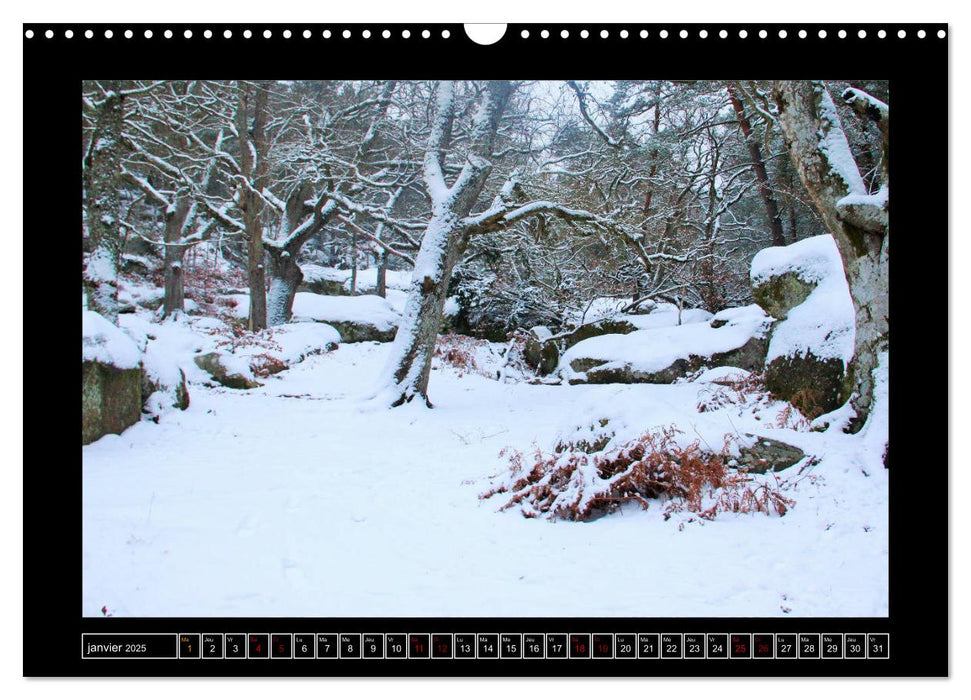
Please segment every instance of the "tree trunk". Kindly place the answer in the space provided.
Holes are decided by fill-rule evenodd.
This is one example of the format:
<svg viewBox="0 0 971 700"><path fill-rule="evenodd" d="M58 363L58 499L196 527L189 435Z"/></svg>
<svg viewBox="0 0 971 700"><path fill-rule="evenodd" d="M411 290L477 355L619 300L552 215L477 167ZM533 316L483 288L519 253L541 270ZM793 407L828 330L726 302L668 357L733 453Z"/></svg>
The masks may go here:
<svg viewBox="0 0 971 700"><path fill-rule="evenodd" d="M164 235L164 285L163 318L168 318L176 316L184 311L184 257L188 246L177 243L183 238L183 230L190 208L190 203L188 199L181 199L172 212L166 212Z"/></svg>
<svg viewBox="0 0 971 700"><path fill-rule="evenodd" d="M240 201L248 245L248 285L250 297L248 327L250 331L258 331L267 327L265 259L263 241L262 213L263 205L261 197L256 193L263 189L266 171L265 127L266 115L267 91L263 85L256 85L252 129L249 123L249 87L241 83L238 88L236 124L239 141L240 170L245 182L240 189Z"/></svg>
<svg viewBox="0 0 971 700"><path fill-rule="evenodd" d="M288 198L281 223L281 235L278 240L268 242L265 247L269 262L269 287L267 307L268 326L280 325L289 321L292 316L292 308L295 295L304 278L298 263L300 252L304 244L321 230L330 219L335 208L331 203L322 205L323 195L312 208L306 202L312 194L312 187L307 183L302 183ZM311 219L305 219L309 211Z"/></svg>
<svg viewBox="0 0 971 700"><path fill-rule="evenodd" d="M350 293L352 296L356 294L357 290L358 257L357 244L357 234L352 231L351 238L351 266L350 289Z"/></svg>
<svg viewBox="0 0 971 700"><path fill-rule="evenodd" d="M443 311L449 285L454 267L465 247L462 232L443 230L442 236L445 246L421 246L416 261L415 271L438 269L439 275L427 275L413 280L401 325L396 334L391 353L393 360L393 378L396 395L392 397L391 406L398 406L420 396L429 407L428 388L431 365L438 333L444 317ZM448 225L448 221L433 217L428 226L429 233Z"/></svg>
<svg viewBox="0 0 971 700"><path fill-rule="evenodd" d="M740 99L735 85L729 82L727 89L734 109L737 116L759 185L759 190L762 197L772 240L773 246L786 246L786 241L778 205L775 199L758 141L755 137L751 123L746 115L743 104Z"/></svg>
<svg viewBox="0 0 971 700"><path fill-rule="evenodd" d="M884 179L881 195L869 196L854 161L831 96L821 81L778 81L774 88L779 110L778 121L797 172L839 249L855 311L856 328L854 354L847 376L847 389L852 391L851 403L857 414L850 427L854 433L862 427L872 407L874 386L873 371L878 366L879 354L887 349L889 330L889 229L886 222L889 199L889 181ZM882 128L886 138L888 110L884 107Z"/></svg>
<svg viewBox="0 0 971 700"><path fill-rule="evenodd" d="M387 294L387 282L388 258L389 256L387 250L381 250L377 272L376 287L376 292L378 296L385 298Z"/></svg>
<svg viewBox="0 0 971 700"><path fill-rule="evenodd" d="M85 225L89 244L83 272L83 279L87 297L88 308L106 317L114 324L118 320L118 264L123 244L119 219L121 208L120 189L121 166L124 153L124 145L122 135L124 120L123 97L116 82L108 81L102 84L108 95L99 106L95 129L84 160L83 177L85 200Z"/></svg>
<svg viewBox="0 0 971 700"><path fill-rule="evenodd" d="M460 220L469 215L484 187L492 168L489 158L502 115L514 89L510 81L490 81L485 86L474 121L471 140L462 170L450 188L444 182L442 162L453 123L455 106L452 83L439 82L429 140L425 156L425 181L433 203L433 212L419 248L405 312L393 344L386 373L389 377L389 404L396 407L420 396L428 406L428 384L435 343L444 315L443 309L453 269L466 245L468 232L459 225Z"/></svg>
<svg viewBox="0 0 971 700"><path fill-rule="evenodd" d="M269 260L270 283L267 304L267 319L269 326L277 326L288 322L292 315L292 308L295 295L304 277L302 272L294 256L287 250L272 248L267 249Z"/></svg>

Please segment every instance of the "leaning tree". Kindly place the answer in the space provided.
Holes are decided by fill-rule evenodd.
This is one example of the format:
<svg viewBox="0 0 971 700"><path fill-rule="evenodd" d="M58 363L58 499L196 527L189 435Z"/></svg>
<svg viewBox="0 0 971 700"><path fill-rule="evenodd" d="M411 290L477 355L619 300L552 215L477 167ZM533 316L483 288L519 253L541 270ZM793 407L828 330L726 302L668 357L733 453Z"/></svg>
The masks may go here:
<svg viewBox="0 0 971 700"><path fill-rule="evenodd" d="M847 385L853 392L850 401L857 414L850 427L855 431L862 427L873 405L874 385L873 371L878 367L880 354L887 349L889 328L889 151L889 109L887 104L858 89L851 88L844 91L840 98L859 115L877 125L882 141L881 161L878 169L879 187L872 194L868 189L853 156L832 97L822 81L776 81L774 91L778 109L777 121L783 133L791 159L826 227L836 241L842 260L855 312L856 327L854 353L847 375Z"/></svg>

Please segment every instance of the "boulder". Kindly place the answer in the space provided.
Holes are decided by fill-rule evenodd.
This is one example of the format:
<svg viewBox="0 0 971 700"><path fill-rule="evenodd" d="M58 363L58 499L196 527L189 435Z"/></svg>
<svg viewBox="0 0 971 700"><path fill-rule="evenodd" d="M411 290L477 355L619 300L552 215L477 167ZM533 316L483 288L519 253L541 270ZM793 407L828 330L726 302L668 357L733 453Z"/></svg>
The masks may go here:
<svg viewBox="0 0 971 700"><path fill-rule="evenodd" d="M135 342L123 331L95 312L84 310L82 314L82 444L88 444L109 433L118 434L139 420L141 412L141 352Z"/></svg>
<svg viewBox="0 0 971 700"><path fill-rule="evenodd" d="M564 351L587 339L604 335L625 335L638 330L638 326L628 320L621 318L605 319L582 325L563 337L561 343L562 350Z"/></svg>
<svg viewBox="0 0 971 700"><path fill-rule="evenodd" d="M818 358L811 351L801 355L785 355L775 358L767 365L765 373L765 386L773 397L790 402L811 420L823 414L834 410L845 403L844 381L846 376L846 366L841 358Z"/></svg>
<svg viewBox="0 0 971 700"><path fill-rule="evenodd" d="M340 333L340 342L349 343L370 341L389 342L393 340L400 320L400 315L385 298L374 295L367 295L338 297L304 293L296 293L293 305L293 321L309 320L330 325Z"/></svg>
<svg viewBox="0 0 971 700"><path fill-rule="evenodd" d="M370 323L358 321L344 321L330 320L325 322L332 326L340 333L341 341L347 343L366 342L370 341L379 342L391 342L394 338L396 331L396 327L380 327Z"/></svg>
<svg viewBox="0 0 971 700"><path fill-rule="evenodd" d="M253 376L248 363L238 358L222 353L214 351L194 356L194 363L220 384L229 388L247 390L262 386Z"/></svg>
<svg viewBox="0 0 971 700"><path fill-rule="evenodd" d="M804 302L816 286L816 282L804 279L798 272L790 271L780 274L762 278L752 283L752 292L754 300L769 315L780 320L785 319L789 311Z"/></svg>
<svg viewBox="0 0 971 700"><path fill-rule="evenodd" d="M737 461L738 467L743 468L749 473L758 474L764 474L770 471L777 472L787 469L801 461L807 455L799 448L777 440L746 434L754 442L749 446L740 447L740 456Z"/></svg>
<svg viewBox="0 0 971 700"><path fill-rule="evenodd" d="M735 367L751 372L762 372L769 339L762 337L752 337L738 348L724 352L718 352L707 355L690 354L685 358L679 358L663 369L652 371L644 371L631 364L605 365L600 367L591 365L588 369L580 369L590 361L586 358L571 361L571 368L586 375L586 383L594 384L617 383L647 383L670 384L704 368L728 366Z"/></svg>
<svg viewBox="0 0 971 700"><path fill-rule="evenodd" d="M527 365L536 370L542 375L547 375L555 370L559 362L559 349L555 341L547 342L553 333L545 326L536 326L527 333L524 351L524 358Z"/></svg>
<svg viewBox="0 0 971 700"><path fill-rule="evenodd" d="M534 327L529 333L524 354L527 364L538 371L539 375L547 375L554 372L559 363L561 354L584 340L605 335L626 335L639 329L628 319L619 319L603 319L582 325L567 333L553 337L548 328L544 326Z"/></svg>
<svg viewBox="0 0 971 700"><path fill-rule="evenodd" d="M768 333L773 320L756 308L747 312L732 315L716 328L706 323L651 328L624 335L608 335L587 339L564 353L560 369L570 383L672 383L705 367L731 366L750 372L762 372L768 345Z"/></svg>
<svg viewBox="0 0 971 700"><path fill-rule="evenodd" d="M88 444L107 434L119 434L139 420L142 406L141 371L138 367L132 368L120 368L98 362L82 362L82 444Z"/></svg>
<svg viewBox="0 0 971 700"><path fill-rule="evenodd" d="M760 306L780 321L773 329L766 358L765 385L774 398L791 402L810 419L836 409L849 398L850 386L847 376L847 368L852 357L855 328L855 314L838 249L831 235L820 235L787 246L771 248L759 252L753 260L751 274L753 296Z"/></svg>
<svg viewBox="0 0 971 700"><path fill-rule="evenodd" d="M303 274L303 280L297 291L324 295L349 295L348 290L344 287L349 271L342 271L313 264L305 264L300 266Z"/></svg>
<svg viewBox="0 0 971 700"><path fill-rule="evenodd" d="M176 374L173 380L167 377L163 377L152 371L150 367L143 366L141 373L141 394L142 410L149 413L155 413L155 408L150 402L154 394L159 393L165 396L164 402L174 409L185 410L189 407L190 400L185 373L179 368L175 368Z"/></svg>

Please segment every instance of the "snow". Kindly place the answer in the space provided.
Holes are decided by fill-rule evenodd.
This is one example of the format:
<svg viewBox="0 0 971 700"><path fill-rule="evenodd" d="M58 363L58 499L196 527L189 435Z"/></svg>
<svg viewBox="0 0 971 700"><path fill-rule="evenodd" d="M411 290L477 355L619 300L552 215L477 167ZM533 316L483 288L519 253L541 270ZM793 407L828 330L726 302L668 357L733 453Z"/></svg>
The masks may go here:
<svg viewBox="0 0 971 700"><path fill-rule="evenodd" d="M871 206L880 209L884 209L888 206L889 196L889 188L883 185L875 194L870 194L852 193L840 199L837 203L837 207L854 206Z"/></svg>
<svg viewBox="0 0 971 700"><path fill-rule="evenodd" d="M387 300L375 295L349 296L330 296L307 293L297 293L294 298L293 309L294 320L307 319L326 322L347 322L372 325L381 330L391 330L398 325L400 315Z"/></svg>
<svg viewBox="0 0 971 700"><path fill-rule="evenodd" d="M791 245L765 248L755 255L751 264L750 277L753 283L758 283L786 273L794 273L801 279L810 283L818 282L835 273L843 274L842 262L834 239L829 233L808 238Z"/></svg>
<svg viewBox="0 0 971 700"><path fill-rule="evenodd" d="M767 318L767 315L763 309L756 304L752 304L742 307L735 307L721 310L709 319L712 323L719 322L730 322L738 319L751 318Z"/></svg>
<svg viewBox="0 0 971 700"><path fill-rule="evenodd" d="M459 314L460 310L460 306L456 297L452 296L447 298L443 307L443 314L447 317L455 316Z"/></svg>
<svg viewBox="0 0 971 700"><path fill-rule="evenodd" d="M86 278L94 282L115 282L117 279L117 270L114 257L106 248L98 247L86 257L85 274Z"/></svg>
<svg viewBox="0 0 971 700"><path fill-rule="evenodd" d="M583 309L571 313L574 322L586 324L605 319L628 322L641 330L669 326L707 321L712 318L712 314L702 309L683 309L680 313L676 305L666 302L656 303L646 302L652 306L649 314L622 314L621 310L630 304L629 298L599 297L594 299Z"/></svg>
<svg viewBox="0 0 971 700"><path fill-rule="evenodd" d="M866 187L856 163L842 127L838 112L830 94L825 88L820 86L822 92L819 105L820 113L820 120L823 126L819 142L819 147L832 171L842 179L849 194L866 194Z"/></svg>
<svg viewBox="0 0 971 700"><path fill-rule="evenodd" d="M765 334L770 320L764 316L744 315L717 329L704 322L677 326L668 326L636 331L626 335L610 334L594 337L580 342L568 349L560 359L560 369L570 373L570 362L579 358L589 358L601 361L604 369L627 366L636 371L645 372L656 372L667 368L677 360L693 355L706 357L740 348L751 339Z"/></svg>
<svg viewBox="0 0 971 700"><path fill-rule="evenodd" d="M126 281L119 286L118 299L119 303L126 306L141 306L158 308L162 303L164 296L164 289L150 284L142 284Z"/></svg>
<svg viewBox="0 0 971 700"><path fill-rule="evenodd" d="M614 317L615 320L621 320L629 322L640 330L644 330L690 324L701 323L708 321L712 318L712 313L702 309L684 309L679 313L676 308L672 310L664 309L649 314L633 315L622 315Z"/></svg>
<svg viewBox="0 0 971 700"><path fill-rule="evenodd" d="M855 334L855 314L838 248L832 236L826 234L809 238L788 246L768 248L759 252L752 261L751 276L753 284L786 273L793 273L803 280L817 285L803 303L789 311L786 318L773 331L766 361L785 356L801 356L810 351L820 359L839 358L847 365L853 357Z"/></svg>
<svg viewBox="0 0 971 700"><path fill-rule="evenodd" d="M83 615L100 618L102 605L114 616L391 616L816 617L879 617L888 615L888 475L876 464L882 409L867 435L768 429L782 403L698 413L696 406L703 385L508 385L478 375L432 370L432 410L416 402L397 409L365 408L359 396L386 363L391 344L361 343L311 358L248 392L193 386L189 410L174 410L83 447ZM660 504L645 511L635 508L587 524L528 519L477 497L508 465L498 452L508 445L529 454L602 420L618 442L660 425L679 424L685 441L698 439L720 445L724 434L750 432L790 442L821 459L810 473L780 475L801 480L791 495L798 503L786 516L724 515L711 522L664 521Z"/></svg>
<svg viewBox="0 0 971 700"><path fill-rule="evenodd" d="M295 295L292 310L293 321L346 322L372 325L382 331L390 330L396 328L401 318L401 311L388 300L374 295L348 296L335 296L300 292ZM249 298L248 294L229 294L219 298L236 303L228 311L238 318L248 318Z"/></svg>
<svg viewBox="0 0 971 700"><path fill-rule="evenodd" d="M82 362L96 362L122 369L133 369L140 367L141 355L139 348L130 336L96 312L82 309Z"/></svg>
<svg viewBox="0 0 971 700"><path fill-rule="evenodd" d="M314 322L295 322L272 328L270 349L258 345L245 346L236 351L236 355L244 357L267 353L290 365L303 361L307 357L327 350L340 344L341 340L339 332L331 326L324 323Z"/></svg>
<svg viewBox="0 0 971 700"><path fill-rule="evenodd" d="M352 271L348 269L340 269L307 263L300 266L304 276L304 283L310 283L324 281L340 282L349 293ZM388 290L392 289L405 291L409 288L412 277L411 270L386 270L386 286ZM377 283L378 268L358 269L356 280L356 291L361 292L370 292L376 289Z"/></svg>
<svg viewBox="0 0 971 700"><path fill-rule="evenodd" d="M300 266L305 283L313 283L323 281L335 281L342 282L350 277L350 270L339 270L335 268L330 268L319 265L307 263Z"/></svg>
<svg viewBox="0 0 971 700"><path fill-rule="evenodd" d="M751 372L742 368L725 366L707 369L692 380L697 383L709 383L722 384L740 381L745 379L751 376Z"/></svg>

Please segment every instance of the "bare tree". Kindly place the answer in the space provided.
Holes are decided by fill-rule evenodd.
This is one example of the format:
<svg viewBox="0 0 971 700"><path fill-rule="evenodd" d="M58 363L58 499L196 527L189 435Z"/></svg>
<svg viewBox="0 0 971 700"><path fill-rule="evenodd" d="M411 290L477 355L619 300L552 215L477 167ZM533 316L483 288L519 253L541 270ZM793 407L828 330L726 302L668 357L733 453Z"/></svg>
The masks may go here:
<svg viewBox="0 0 971 700"><path fill-rule="evenodd" d="M263 235L263 190L266 185L268 169L266 142L266 129L268 92L266 83L259 82L252 86L253 96L250 84L240 81L237 88L236 130L240 176L238 182L238 206L242 211L248 244L249 330L257 331L267 327L266 282Z"/></svg>
<svg viewBox="0 0 971 700"><path fill-rule="evenodd" d="M118 263L123 243L120 220L121 212L120 186L121 166L125 151L122 135L124 123L124 93L117 81L107 81L100 85L102 93L99 100L87 100L87 105L95 112L94 127L83 161L83 179L85 202L85 225L89 249L85 263L83 276L88 308L101 314L113 322L118 320Z"/></svg>
<svg viewBox="0 0 971 700"><path fill-rule="evenodd" d="M762 154L762 150L746 111L741 94L743 89L738 83L728 82L727 88L744 140L749 152L755 174L758 180L759 188L765 209L767 222L772 235L772 242L774 246L785 246L786 242L779 210Z"/></svg>
<svg viewBox="0 0 971 700"><path fill-rule="evenodd" d="M889 178L888 163L889 109L887 104L857 89L847 89L841 97L853 110L879 127L883 143L883 160L880 167L879 189L873 194L868 191L852 153L832 97L822 81L777 81L774 90L778 111L778 118L793 163L827 229L834 237L840 252L855 310L856 328L854 354L848 374L848 384L853 390L851 403L857 414L851 427L854 431L862 427L872 407L874 386L873 372L878 365L880 354L887 349L889 326L888 284L889 280Z"/></svg>
<svg viewBox="0 0 971 700"><path fill-rule="evenodd" d="M585 211L572 210L544 200L520 204L516 202L517 174L513 173L504 183L490 205L478 214L471 214L493 170L493 151L501 121L517 87L511 81L490 81L480 87L469 133L455 139L458 104L455 85L450 82L438 82L432 109L430 131L424 155L424 185L432 204L432 211L418 253L405 312L394 341L386 371L386 387L379 396L395 407L419 397L429 405L428 383L435 343L442 321L444 304L453 270L473 235L504 230L531 216L550 214L575 221L597 221L598 217ZM451 185L446 182L449 153L459 156L460 168Z"/></svg>

